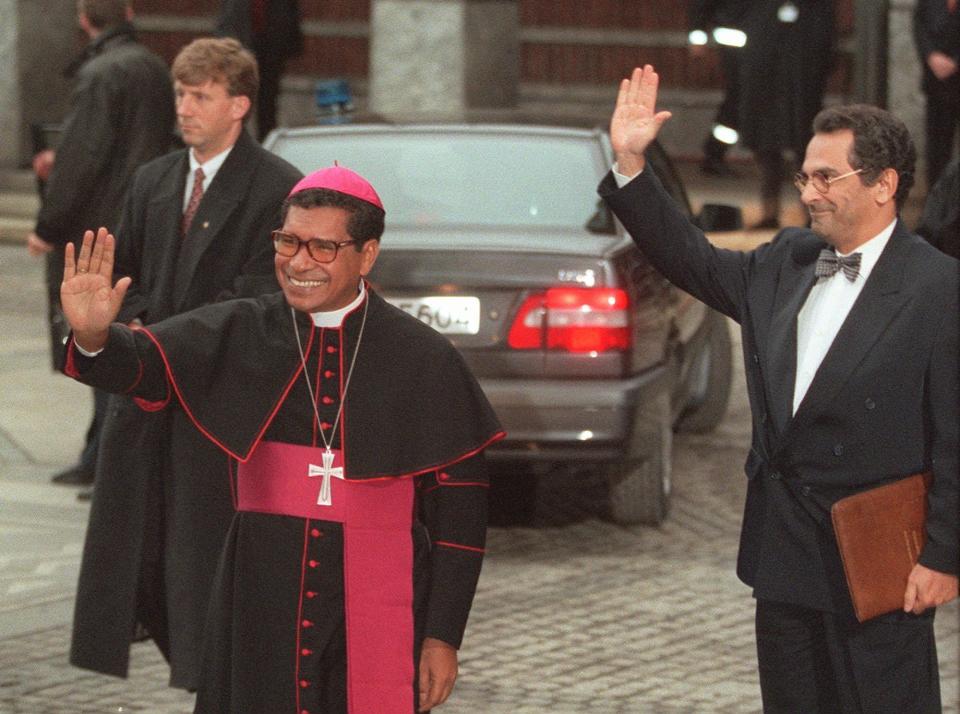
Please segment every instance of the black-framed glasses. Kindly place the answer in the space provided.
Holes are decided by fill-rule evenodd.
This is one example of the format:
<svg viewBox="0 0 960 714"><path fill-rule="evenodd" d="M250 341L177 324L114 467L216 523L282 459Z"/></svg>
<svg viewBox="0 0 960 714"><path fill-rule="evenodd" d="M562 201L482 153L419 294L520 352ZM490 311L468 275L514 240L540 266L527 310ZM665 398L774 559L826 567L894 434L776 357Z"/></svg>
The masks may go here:
<svg viewBox="0 0 960 714"><path fill-rule="evenodd" d="M826 194L829 190L831 184L842 179L861 173L866 169L860 168L840 175L831 177L820 171L816 171L808 176L801 172L796 173L794 177L794 184L798 191L802 192L809 181L820 194Z"/></svg>
<svg viewBox="0 0 960 714"><path fill-rule="evenodd" d="M357 243L355 239L337 242L316 238L305 240L279 230L274 230L271 235L276 253L286 257L294 257L298 252L301 245L305 245L309 256L314 260L320 263L329 263L335 261L339 249L345 246Z"/></svg>

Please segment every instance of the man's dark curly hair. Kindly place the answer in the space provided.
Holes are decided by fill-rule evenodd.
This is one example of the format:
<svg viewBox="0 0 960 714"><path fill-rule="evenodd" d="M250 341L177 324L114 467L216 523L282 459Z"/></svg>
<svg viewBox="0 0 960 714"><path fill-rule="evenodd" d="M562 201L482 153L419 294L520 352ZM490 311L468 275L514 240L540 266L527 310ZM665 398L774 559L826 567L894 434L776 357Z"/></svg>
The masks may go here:
<svg viewBox="0 0 960 714"><path fill-rule="evenodd" d="M830 133L843 130L851 130L854 137L853 145L848 160L853 169L864 169L859 177L864 185L871 186L877 181L883 170L890 168L896 171L899 177L895 199L898 212L902 208L913 185L916 159L916 150L906 125L888 111L865 103L827 108L818 113L813 122L814 133Z"/></svg>
<svg viewBox="0 0 960 714"><path fill-rule="evenodd" d="M384 222L385 212L373 204L353 196L329 189L321 188L310 188L298 192L287 198L281 207L281 218L285 222L290 207L308 208L332 207L346 210L350 215L347 225L347 232L351 238L358 241L354 246L355 250L361 251L363 244L370 240L379 241L384 231Z"/></svg>

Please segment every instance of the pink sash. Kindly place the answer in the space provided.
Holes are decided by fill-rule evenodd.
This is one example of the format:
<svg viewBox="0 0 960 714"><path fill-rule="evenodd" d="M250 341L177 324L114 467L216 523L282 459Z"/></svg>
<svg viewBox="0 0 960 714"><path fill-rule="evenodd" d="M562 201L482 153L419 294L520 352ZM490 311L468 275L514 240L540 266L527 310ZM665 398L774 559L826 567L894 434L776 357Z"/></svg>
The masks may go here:
<svg viewBox="0 0 960 714"><path fill-rule="evenodd" d="M414 704L413 584L413 549L411 536L414 486L412 479L394 478L371 481L345 481L341 451L335 449L333 463L324 469L324 449L267 441L259 443L248 462L238 465L238 509L343 523L344 535L344 569L346 622L348 710L352 713L411 714Z"/></svg>

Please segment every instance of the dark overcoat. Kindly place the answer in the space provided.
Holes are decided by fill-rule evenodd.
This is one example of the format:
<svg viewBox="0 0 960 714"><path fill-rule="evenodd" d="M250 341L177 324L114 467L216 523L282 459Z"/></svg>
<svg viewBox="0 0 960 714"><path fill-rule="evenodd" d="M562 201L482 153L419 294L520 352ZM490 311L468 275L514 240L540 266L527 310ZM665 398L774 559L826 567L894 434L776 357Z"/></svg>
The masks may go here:
<svg viewBox="0 0 960 714"><path fill-rule="evenodd" d="M741 142L753 151L794 150L799 160L812 134L812 120L821 108L829 72L833 64L834 35L834 0L755 0L743 15L740 26L748 37L740 56L740 98L739 127Z"/></svg>
<svg viewBox="0 0 960 714"><path fill-rule="evenodd" d="M147 594L161 597L170 652L171 686L196 689L204 619L219 551L233 512L227 459L196 432L179 411L147 412L126 396L114 396L104 428L76 602L71 655L74 665L124 677L127 673L130 640ZM244 130L207 190L185 238L179 232L186 176L189 166L187 150L176 151L151 162L138 171L126 201L117 240L116 274L134 277L119 317L124 323L139 318L146 326L198 306L236 296L250 296L277 290L269 232L280 225L280 205L301 174L296 168L261 148Z"/></svg>
<svg viewBox="0 0 960 714"><path fill-rule="evenodd" d="M940 572L958 573L958 404L958 263L898 224L794 415L792 409L796 370L797 316L814 282L815 259L826 243L808 229L789 228L752 252L717 249L677 209L649 169L620 190L609 175L600 186L601 194L649 259L669 280L740 324L747 385L753 420L752 444L745 466L748 482L737 573L759 598L848 615L852 611L829 519L829 508L839 497L930 468L934 476L926 528L928 538L919 562Z"/></svg>
<svg viewBox="0 0 960 714"><path fill-rule="evenodd" d="M162 60L137 42L131 26L123 25L105 31L88 45L76 75L76 84L71 95L69 112L63 124L53 169L46 186L35 232L46 242L62 247L68 242L80 242L85 230L102 226L116 230L125 193L137 168L171 149L174 138L174 98L169 70Z"/></svg>
<svg viewBox="0 0 960 714"><path fill-rule="evenodd" d="M250 49L256 47L263 51L269 50L285 58L299 55L303 48L303 37L300 25L300 10L298 0L266 0L266 15L262 32L254 34L250 0L222 0L216 24L216 34L223 36L235 37Z"/></svg>

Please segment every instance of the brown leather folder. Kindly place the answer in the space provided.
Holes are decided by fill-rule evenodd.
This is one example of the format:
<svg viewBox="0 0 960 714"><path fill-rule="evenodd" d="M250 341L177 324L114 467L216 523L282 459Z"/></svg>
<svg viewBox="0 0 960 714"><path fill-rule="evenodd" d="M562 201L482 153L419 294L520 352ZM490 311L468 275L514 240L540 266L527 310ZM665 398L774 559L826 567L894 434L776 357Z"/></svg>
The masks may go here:
<svg viewBox="0 0 960 714"><path fill-rule="evenodd" d="M925 523L927 511L927 493L933 476L928 472L914 475L840 499L831 508L831 518L856 616L859 622L902 608L907 579L925 543Z"/></svg>

